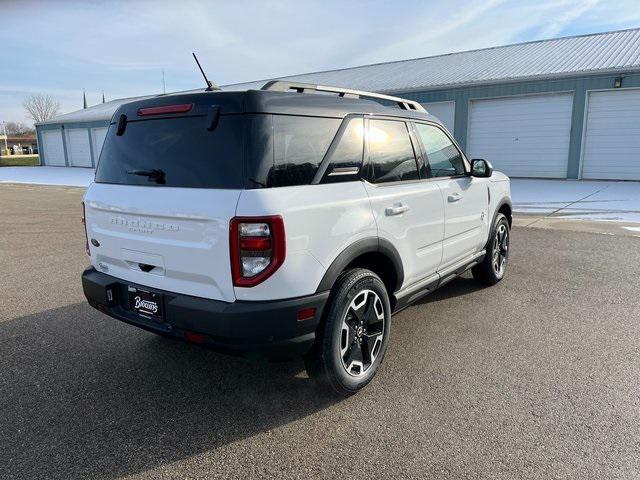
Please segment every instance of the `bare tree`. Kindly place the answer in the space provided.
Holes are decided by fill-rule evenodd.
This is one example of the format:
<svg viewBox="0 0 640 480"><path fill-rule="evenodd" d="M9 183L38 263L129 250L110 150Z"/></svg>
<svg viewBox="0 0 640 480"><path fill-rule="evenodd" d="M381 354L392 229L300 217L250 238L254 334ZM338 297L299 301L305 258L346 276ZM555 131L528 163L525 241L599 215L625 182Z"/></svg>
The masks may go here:
<svg viewBox="0 0 640 480"><path fill-rule="evenodd" d="M58 114L61 105L50 96L45 94L33 94L26 98L23 103L27 116L33 119L35 123L47 121Z"/></svg>
<svg viewBox="0 0 640 480"><path fill-rule="evenodd" d="M21 122L6 122L5 127L8 135L14 135L19 136L32 133L34 132L34 129L29 127Z"/></svg>

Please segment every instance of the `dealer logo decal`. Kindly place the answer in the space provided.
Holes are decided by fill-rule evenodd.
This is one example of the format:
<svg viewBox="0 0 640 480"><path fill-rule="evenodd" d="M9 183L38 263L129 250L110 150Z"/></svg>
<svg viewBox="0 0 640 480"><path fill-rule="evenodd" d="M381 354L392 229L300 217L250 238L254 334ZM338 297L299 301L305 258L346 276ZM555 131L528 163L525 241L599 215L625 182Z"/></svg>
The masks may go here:
<svg viewBox="0 0 640 480"><path fill-rule="evenodd" d="M135 302L135 308L145 310L152 313L157 313L158 309L158 306L156 302L141 299L140 295L134 298Z"/></svg>

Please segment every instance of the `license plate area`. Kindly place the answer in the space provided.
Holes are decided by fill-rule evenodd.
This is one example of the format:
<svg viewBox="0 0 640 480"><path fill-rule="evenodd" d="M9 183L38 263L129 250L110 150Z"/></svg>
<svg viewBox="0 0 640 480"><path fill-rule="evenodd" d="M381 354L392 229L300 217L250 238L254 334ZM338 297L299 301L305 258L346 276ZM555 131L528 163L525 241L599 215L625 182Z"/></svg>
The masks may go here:
<svg viewBox="0 0 640 480"><path fill-rule="evenodd" d="M163 299L161 294L148 291L131 286L128 286L128 299L129 309L133 312L145 318L160 321L163 319L163 311L162 307L163 303Z"/></svg>

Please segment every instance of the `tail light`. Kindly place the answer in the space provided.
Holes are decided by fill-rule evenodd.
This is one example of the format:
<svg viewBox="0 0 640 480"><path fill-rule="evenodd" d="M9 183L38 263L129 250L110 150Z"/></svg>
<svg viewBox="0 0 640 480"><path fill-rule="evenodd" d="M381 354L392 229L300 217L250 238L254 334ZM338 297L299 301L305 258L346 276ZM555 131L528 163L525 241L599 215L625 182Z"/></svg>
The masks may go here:
<svg viewBox="0 0 640 480"><path fill-rule="evenodd" d="M185 113L191 111L193 105L191 102L186 104L179 104L162 106L154 107L140 108L138 111L138 116L144 116L157 115L179 113Z"/></svg>
<svg viewBox="0 0 640 480"><path fill-rule="evenodd" d="M284 225L282 217L278 216L268 216L266 217L236 217L231 220L230 227L230 249L231 267L234 286L243 287L252 287L264 281L276 271L284 262L286 250L286 245Z"/></svg>
<svg viewBox="0 0 640 480"><path fill-rule="evenodd" d="M85 235L85 248L86 254L90 256L90 252L88 239L88 235L86 223L85 206L84 202L82 202L82 216L81 220L82 222Z"/></svg>

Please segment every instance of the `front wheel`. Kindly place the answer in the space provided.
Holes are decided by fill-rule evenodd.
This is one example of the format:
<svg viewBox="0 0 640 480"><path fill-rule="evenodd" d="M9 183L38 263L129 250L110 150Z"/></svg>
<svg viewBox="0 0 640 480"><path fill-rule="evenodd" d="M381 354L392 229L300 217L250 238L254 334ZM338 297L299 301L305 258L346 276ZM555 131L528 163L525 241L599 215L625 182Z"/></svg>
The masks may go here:
<svg viewBox="0 0 640 480"><path fill-rule="evenodd" d="M355 269L347 272L338 279L326 308L327 315L320 328L314 349L304 360L310 377L331 388L340 395L349 395L355 393L369 383L381 365L388 344L390 331L390 305L387 291L381 279L372 271L364 269Z"/></svg>
<svg viewBox="0 0 640 480"><path fill-rule="evenodd" d="M487 245L487 252L483 261L479 264L472 268L472 273L475 279L487 285L493 285L499 282L504 276L506 270L509 254L510 228L509 222L505 215L498 213L492 233L491 239Z"/></svg>

